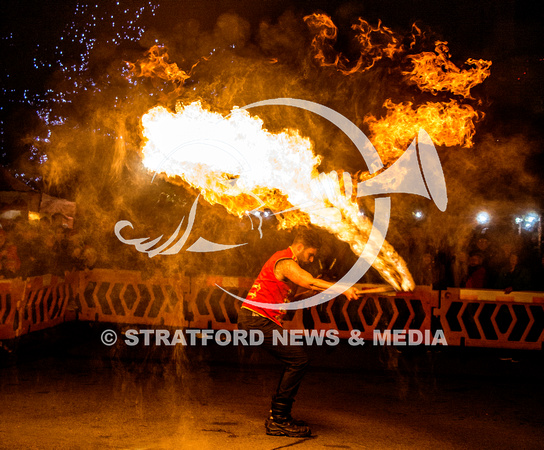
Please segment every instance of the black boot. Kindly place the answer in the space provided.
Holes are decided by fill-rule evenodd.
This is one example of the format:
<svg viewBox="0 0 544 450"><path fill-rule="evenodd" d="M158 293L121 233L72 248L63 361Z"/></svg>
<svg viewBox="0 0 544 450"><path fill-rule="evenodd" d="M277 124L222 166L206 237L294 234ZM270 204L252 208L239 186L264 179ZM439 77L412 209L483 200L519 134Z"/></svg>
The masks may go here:
<svg viewBox="0 0 544 450"><path fill-rule="evenodd" d="M307 424L304 420L296 419L292 417L290 413L294 399L276 399L274 396L273 401L273 402L286 403L290 402L289 407L289 412L287 416L287 420L290 421L296 425L301 426L306 426ZM269 414L269 418L272 418L272 414L273 410L271 409L270 408Z"/></svg>
<svg viewBox="0 0 544 450"><path fill-rule="evenodd" d="M307 437L311 435L311 429L302 421L298 421L293 419L290 413L294 399L281 399L273 397L270 416L265 423L266 433L269 435L295 437Z"/></svg>

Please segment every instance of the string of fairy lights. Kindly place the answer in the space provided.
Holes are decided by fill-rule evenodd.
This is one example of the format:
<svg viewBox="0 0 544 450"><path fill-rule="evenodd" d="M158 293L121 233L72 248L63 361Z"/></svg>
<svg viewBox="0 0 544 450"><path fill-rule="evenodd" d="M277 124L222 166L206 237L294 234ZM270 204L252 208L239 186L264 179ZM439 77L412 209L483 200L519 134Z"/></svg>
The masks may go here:
<svg viewBox="0 0 544 450"><path fill-rule="evenodd" d="M6 146L4 116L8 107L19 105L31 107L47 127L62 125L66 119L59 112L59 105L71 103L74 97L83 91L100 89L89 74L89 64L92 52L98 44L118 46L128 41L139 42L159 6L158 2L148 1L120 0L111 2L89 3L77 1L70 5L63 4L60 8L68 8L61 13L66 19L63 25L53 32L47 27L48 35L43 39L37 39L30 54L17 53L17 49L30 38L14 24L14 29L5 32L0 38L0 44L9 51L23 58L30 58L30 61L23 61L25 69L29 67L36 79L47 79L53 75L62 77L62 89L27 87L21 88L17 73L13 73L7 65L0 72L0 87L3 100L0 106L0 134L1 156L5 158L9 150ZM33 147L30 151L29 159L44 163L48 158ZM37 137L37 141L41 140L46 142L51 132L46 132L45 136Z"/></svg>

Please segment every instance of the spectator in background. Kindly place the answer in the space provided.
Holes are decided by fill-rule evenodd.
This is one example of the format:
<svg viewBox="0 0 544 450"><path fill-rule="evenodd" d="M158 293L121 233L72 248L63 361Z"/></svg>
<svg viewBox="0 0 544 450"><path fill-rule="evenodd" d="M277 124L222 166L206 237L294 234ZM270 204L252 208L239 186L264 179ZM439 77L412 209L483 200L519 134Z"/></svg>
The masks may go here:
<svg viewBox="0 0 544 450"><path fill-rule="evenodd" d="M433 253L431 249L426 249L421 258L415 272L414 280L416 285L420 285L431 286L436 282L437 278L437 274L435 266Z"/></svg>
<svg viewBox="0 0 544 450"><path fill-rule="evenodd" d="M2 269L0 272L0 278L11 279L16 278L20 276L20 272L18 269L18 265L17 260L10 258L2 261Z"/></svg>
<svg viewBox="0 0 544 450"><path fill-rule="evenodd" d="M433 289L438 290L448 289L447 288L453 285L453 275L452 260L451 251L448 247L443 246L437 253L434 259L435 279L433 283Z"/></svg>
<svg viewBox="0 0 544 450"><path fill-rule="evenodd" d="M56 273L56 261L53 249L55 245L55 235L49 230L45 229L42 222L40 235L41 239L38 240L35 250L35 260L30 275L35 276L47 274Z"/></svg>
<svg viewBox="0 0 544 450"><path fill-rule="evenodd" d="M483 261L482 263L485 265L489 264L489 263L492 258L493 250L491 246L491 243L488 237L484 234L479 236L476 242L474 250L482 255Z"/></svg>
<svg viewBox="0 0 544 450"><path fill-rule="evenodd" d="M483 264L484 258L482 254L477 252L471 254L469 258L468 267L467 280L464 287L469 288L476 289L480 289L488 287L487 282L487 276L486 269Z"/></svg>
<svg viewBox="0 0 544 450"><path fill-rule="evenodd" d="M509 239L503 242L500 246L500 250L497 259L498 269L499 267L499 274L505 266L506 267L509 263L511 254L516 251L517 247L513 241Z"/></svg>
<svg viewBox="0 0 544 450"><path fill-rule="evenodd" d="M33 267L34 267L36 260L36 251L38 244L38 225L31 222L20 222L17 226L15 240L16 238L18 255L21 262L20 275L24 278L31 276Z"/></svg>
<svg viewBox="0 0 544 450"><path fill-rule="evenodd" d="M534 269L531 289L538 291L544 291L544 256L539 259L539 264Z"/></svg>
<svg viewBox="0 0 544 450"><path fill-rule="evenodd" d="M84 244L83 239L79 234L75 233L70 236L69 241L68 252L70 260L70 270L82 270L85 268L83 254L85 245Z"/></svg>
<svg viewBox="0 0 544 450"><path fill-rule="evenodd" d="M519 255L515 253L511 253L509 260L509 265L503 268L500 273L497 284L497 288L505 290L505 294L514 291L528 290L530 285L530 277L529 272L519 263Z"/></svg>
<svg viewBox="0 0 544 450"><path fill-rule="evenodd" d="M94 268L98 260L98 254L95 248L90 245L91 244L86 243L84 237L79 234L73 233L68 240L66 253L69 269L70 270L85 270Z"/></svg>
<svg viewBox="0 0 544 450"><path fill-rule="evenodd" d="M479 253L482 258L482 265L485 269L486 275L486 287L494 286L498 275L497 260L497 253L494 244L492 244L489 238L486 234L481 234L475 243L475 247L472 253Z"/></svg>
<svg viewBox="0 0 544 450"><path fill-rule="evenodd" d="M90 245L86 244L84 248L83 253L83 265L85 269L89 269L89 270L94 268L98 260L98 254L95 248Z"/></svg>
<svg viewBox="0 0 544 450"><path fill-rule="evenodd" d="M17 246L14 244L8 241L8 237L6 231L0 228L0 278L15 278L20 276L21 263L18 255Z"/></svg>
<svg viewBox="0 0 544 450"><path fill-rule="evenodd" d="M64 275L65 271L69 271L71 268L71 262L69 252L69 241L66 236L66 230L64 226L60 225L54 228L54 242L51 250L53 254L53 269L55 274L60 275Z"/></svg>
<svg viewBox="0 0 544 450"><path fill-rule="evenodd" d="M464 287L466 283L468 276L468 255L465 251L460 251L455 254L452 266L453 278L453 287Z"/></svg>

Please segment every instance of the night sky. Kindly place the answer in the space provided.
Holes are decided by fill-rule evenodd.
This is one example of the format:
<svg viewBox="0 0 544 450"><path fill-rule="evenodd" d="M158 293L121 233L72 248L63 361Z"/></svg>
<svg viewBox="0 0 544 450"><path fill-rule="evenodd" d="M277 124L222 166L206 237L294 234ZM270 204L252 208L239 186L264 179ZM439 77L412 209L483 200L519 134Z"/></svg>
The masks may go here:
<svg viewBox="0 0 544 450"><path fill-rule="evenodd" d="M35 1L2 2L1 63L0 82L2 91L1 114L1 161L25 180L40 187L39 170L30 177L22 168L31 160L36 167L47 162L48 154L32 145L32 138L47 139L47 128L61 125L71 113L70 104L85 91L96 88L96 82L108 67L108 54L112 60L137 58L153 43L153 38L173 39L186 24L191 24L197 32L207 33L215 27L218 18L225 13L235 13L250 24L249 41L255 40L260 22L274 23L288 11L292 11L296 19L314 12L324 12L330 15L339 29L338 49L349 55L351 38L350 26L360 17L375 25L380 19L384 25L402 33L409 31L414 22L437 38L448 42L453 61L461 67L468 57L492 60L491 76L474 91L487 117L477 126L477 137L491 131L498 140L522 133L531 143L531 151L523 162L523 170L537 176L544 171L542 145L544 109L544 44L542 29L542 14L537 2L529 1L367 1L351 2L329 1L308 1L296 2L266 0L257 4L250 1L111 1L98 3L74 1Z"/></svg>

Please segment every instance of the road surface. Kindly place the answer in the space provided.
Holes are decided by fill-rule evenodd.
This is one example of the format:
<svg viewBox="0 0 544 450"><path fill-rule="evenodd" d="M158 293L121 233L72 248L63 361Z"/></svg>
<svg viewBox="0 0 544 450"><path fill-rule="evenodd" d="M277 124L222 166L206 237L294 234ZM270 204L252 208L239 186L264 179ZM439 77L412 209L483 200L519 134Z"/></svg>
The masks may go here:
<svg viewBox="0 0 544 450"><path fill-rule="evenodd" d="M280 368L266 353L253 349L212 346L202 347L149 348L107 347L100 342L101 325L78 324L59 330L36 334L24 341L4 344L0 369L0 448L5 449L279 449L475 449L542 448L544 440L544 401L542 352L521 352L444 348L403 351L393 348L351 347L343 343L335 347L312 348L313 364L303 383L292 413L311 424L313 437L302 439L266 436L264 422Z"/></svg>

